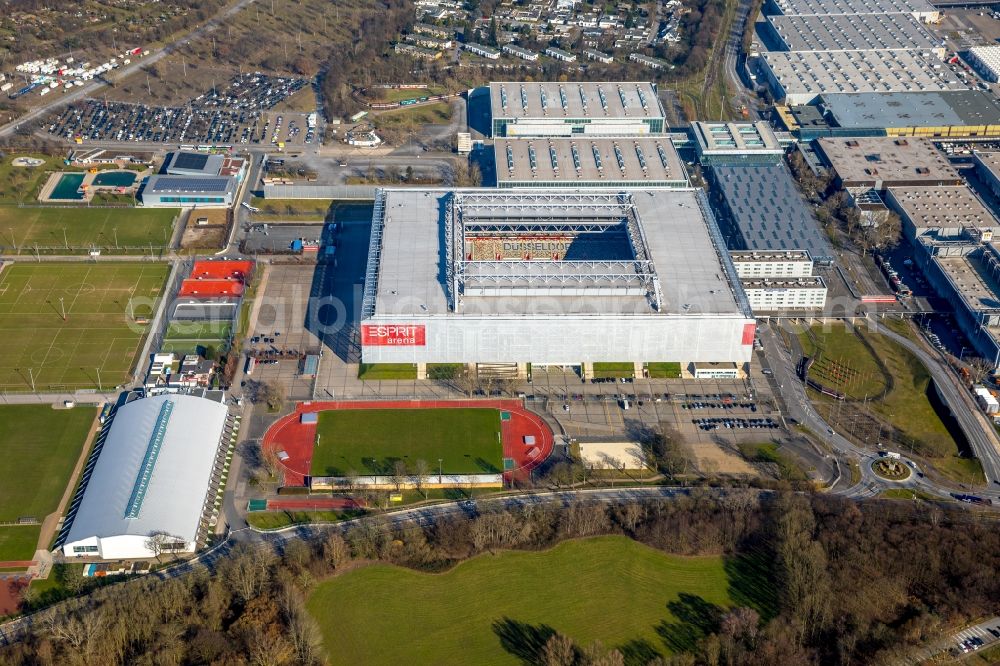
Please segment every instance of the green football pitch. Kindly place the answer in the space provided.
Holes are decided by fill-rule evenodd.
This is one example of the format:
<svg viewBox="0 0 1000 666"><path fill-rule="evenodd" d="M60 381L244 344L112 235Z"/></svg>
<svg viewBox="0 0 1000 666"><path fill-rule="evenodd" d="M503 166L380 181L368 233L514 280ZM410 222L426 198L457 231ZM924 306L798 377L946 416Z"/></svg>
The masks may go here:
<svg viewBox="0 0 1000 666"><path fill-rule="evenodd" d="M168 264L134 263L47 263L17 263L4 267L0 274L0 380L0 390L17 391L42 391L115 386L125 381L137 361L147 326L133 323L132 317L149 317L155 299L162 294L169 268Z"/></svg>
<svg viewBox="0 0 1000 666"><path fill-rule="evenodd" d="M596 640L627 655L626 663L645 664L670 653L690 649L706 634L706 619L733 605L734 573L723 557L685 557L668 555L622 536L566 541L545 552L508 551L475 557L442 574L429 574L382 563L353 570L318 584L306 605L319 624L331 664L510 664L541 663L536 653L554 630L584 646Z"/></svg>
<svg viewBox="0 0 1000 666"><path fill-rule="evenodd" d="M54 410L48 405L6 405L0 407L0 487L0 522L12 522L24 516L41 519L56 510L95 417L95 408L83 405L67 410ZM37 527L0 527L0 561L30 559L34 552L39 532Z"/></svg>
<svg viewBox="0 0 1000 666"><path fill-rule="evenodd" d="M333 410L320 412L311 470L314 476L344 476L350 474L387 474L392 472L398 459L406 463L408 471L413 472L418 459L427 462L429 472L436 472L440 467L444 473L457 474L498 473L502 471L502 453L500 417L499 410L483 408L443 408L439 409L381 409Z"/></svg>
<svg viewBox="0 0 1000 666"><path fill-rule="evenodd" d="M151 244L155 251L168 244L172 233L173 222L178 213L176 209L29 207L22 208L0 204L0 246L9 248L13 245L21 255L34 254L36 245L41 253L84 254L94 246L108 253L149 254Z"/></svg>

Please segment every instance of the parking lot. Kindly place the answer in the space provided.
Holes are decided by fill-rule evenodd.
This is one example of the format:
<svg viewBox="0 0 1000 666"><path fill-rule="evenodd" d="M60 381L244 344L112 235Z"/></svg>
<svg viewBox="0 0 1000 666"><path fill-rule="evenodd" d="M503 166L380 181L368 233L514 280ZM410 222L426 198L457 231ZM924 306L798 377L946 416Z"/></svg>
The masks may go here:
<svg viewBox="0 0 1000 666"><path fill-rule="evenodd" d="M83 140L225 145L246 144L311 143L317 140L314 129L309 129L305 113L272 114L267 111L308 84L306 80L251 74L244 74L233 78L226 86L208 91L181 108L88 99L81 103L68 106L45 127L49 133L67 139L79 138Z"/></svg>

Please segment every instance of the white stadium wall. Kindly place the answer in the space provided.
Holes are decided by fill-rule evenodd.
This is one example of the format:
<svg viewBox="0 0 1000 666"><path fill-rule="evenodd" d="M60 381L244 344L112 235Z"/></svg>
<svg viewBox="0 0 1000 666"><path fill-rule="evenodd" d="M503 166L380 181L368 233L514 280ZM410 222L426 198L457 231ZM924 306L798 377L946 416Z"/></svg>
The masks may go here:
<svg viewBox="0 0 1000 666"><path fill-rule="evenodd" d="M629 317L560 315L551 317L455 316L415 318L402 317L369 319L362 322L362 360L366 363L497 363L526 362L540 364L572 364L596 362L724 362L747 363L751 359L755 321L743 316L691 315L657 315Z"/></svg>

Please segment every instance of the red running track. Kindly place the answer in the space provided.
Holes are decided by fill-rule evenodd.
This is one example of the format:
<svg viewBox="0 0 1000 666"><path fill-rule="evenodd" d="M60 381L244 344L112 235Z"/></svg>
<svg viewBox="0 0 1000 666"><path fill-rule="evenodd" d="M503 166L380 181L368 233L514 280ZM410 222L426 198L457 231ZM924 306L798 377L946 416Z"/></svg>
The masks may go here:
<svg viewBox="0 0 1000 666"><path fill-rule="evenodd" d="M183 280L178 296L193 296L201 298L224 296L241 296L245 288L241 281L224 279L189 279Z"/></svg>
<svg viewBox="0 0 1000 666"><path fill-rule="evenodd" d="M436 401L408 400L404 401L335 401L299 403L294 412L280 419L265 433L262 445L265 450L277 453L283 451L288 455L287 460L277 462L283 470L284 486L305 486L310 470L316 431L316 424L301 424L301 414L339 409L429 409L452 408L494 408L510 413L511 418L501 423L502 433L503 457L514 459L514 469L503 472L505 483L527 479L530 472L544 462L553 451L553 433L540 417L524 407L519 400L470 400ZM534 436L536 443L532 446L523 444L525 436Z"/></svg>
<svg viewBox="0 0 1000 666"><path fill-rule="evenodd" d="M190 278L229 279L244 280L253 271L253 262L240 260L203 260L194 262Z"/></svg>

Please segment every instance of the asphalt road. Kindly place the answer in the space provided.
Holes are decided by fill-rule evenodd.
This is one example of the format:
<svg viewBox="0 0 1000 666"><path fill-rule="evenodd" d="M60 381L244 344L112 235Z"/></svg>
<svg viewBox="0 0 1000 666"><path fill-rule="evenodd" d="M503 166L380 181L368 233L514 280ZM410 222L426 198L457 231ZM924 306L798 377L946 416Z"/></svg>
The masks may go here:
<svg viewBox="0 0 1000 666"><path fill-rule="evenodd" d="M183 46L215 29L231 16L256 0L239 0L237 2L199 27L161 49L135 61L131 64L115 70L115 80L119 81L155 63L174 52L178 48ZM106 85L96 79L68 94L61 94L33 109L11 122L0 127L0 138L7 136L15 131L20 124L33 120L55 109L92 95Z"/></svg>

